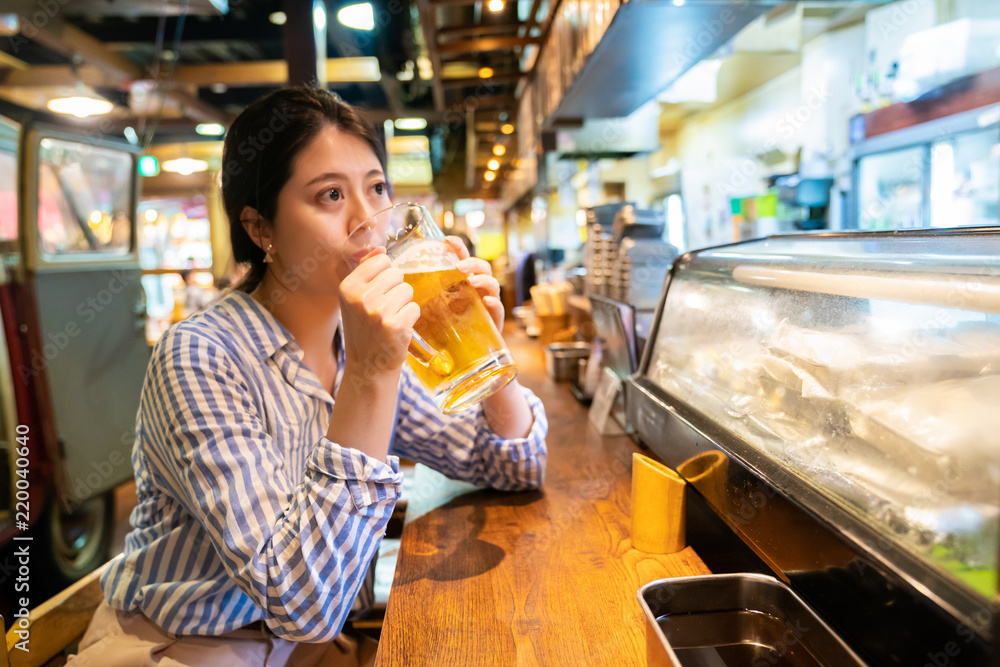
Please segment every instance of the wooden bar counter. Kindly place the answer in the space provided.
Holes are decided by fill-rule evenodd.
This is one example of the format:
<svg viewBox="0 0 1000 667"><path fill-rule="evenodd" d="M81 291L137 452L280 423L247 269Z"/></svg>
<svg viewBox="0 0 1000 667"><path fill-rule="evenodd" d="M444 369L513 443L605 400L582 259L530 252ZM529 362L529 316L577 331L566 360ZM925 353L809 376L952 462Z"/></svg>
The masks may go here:
<svg viewBox="0 0 1000 667"><path fill-rule="evenodd" d="M379 667L428 665L617 666L646 665L645 628L636 594L640 585L662 577L707 574L708 569L690 547L673 555L651 555L630 548L631 456L637 449L627 436L602 437L588 423L586 409L574 399L567 386L547 379L542 347L511 323L504 332L520 369L519 380L543 399L549 420L547 475L541 492L502 493L448 480L430 469L419 467L408 494L409 504L376 663Z"/></svg>

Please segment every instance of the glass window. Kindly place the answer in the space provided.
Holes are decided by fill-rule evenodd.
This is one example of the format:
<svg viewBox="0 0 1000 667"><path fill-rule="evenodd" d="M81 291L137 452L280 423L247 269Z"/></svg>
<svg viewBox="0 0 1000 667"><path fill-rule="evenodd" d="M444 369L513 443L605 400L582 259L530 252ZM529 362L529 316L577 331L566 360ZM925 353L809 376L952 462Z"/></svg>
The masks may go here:
<svg viewBox="0 0 1000 667"><path fill-rule="evenodd" d="M18 129L16 125L0 117L0 242L16 240L18 234L17 223L17 151Z"/></svg>
<svg viewBox="0 0 1000 667"><path fill-rule="evenodd" d="M868 156L861 159L859 174L859 228L865 230L876 230L925 227L922 213L923 191L923 165L924 147L915 147L902 150Z"/></svg>
<svg viewBox="0 0 1000 667"><path fill-rule="evenodd" d="M1000 218L1000 132L993 130L965 133L933 143L931 155L931 225L935 227L974 226L997 225Z"/></svg>
<svg viewBox="0 0 1000 667"><path fill-rule="evenodd" d="M104 253L127 254L132 246L130 208L132 160L128 154L110 149L95 147L80 143L45 138L41 141L38 204L39 248L46 255L68 255L82 253Z"/></svg>

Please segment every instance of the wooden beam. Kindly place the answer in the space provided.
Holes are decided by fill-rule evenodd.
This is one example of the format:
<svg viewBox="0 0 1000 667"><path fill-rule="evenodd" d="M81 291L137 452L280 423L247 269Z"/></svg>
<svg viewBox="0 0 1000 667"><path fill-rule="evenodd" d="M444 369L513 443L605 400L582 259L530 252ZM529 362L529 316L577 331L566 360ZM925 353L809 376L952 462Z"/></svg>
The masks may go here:
<svg viewBox="0 0 1000 667"><path fill-rule="evenodd" d="M282 85L288 80L288 64L283 60L176 65L171 81L163 84L171 88L204 87L219 83L234 87ZM76 80L70 67L63 65L35 65L23 70L12 70L4 74L0 72L0 83L8 86L33 87L75 85ZM380 82L381 77L377 59L373 57L328 58L326 67L328 83ZM119 87L122 80L97 67L85 65L79 68L79 80L89 86Z"/></svg>
<svg viewBox="0 0 1000 667"><path fill-rule="evenodd" d="M196 97L180 91L172 91L167 94L181 107L184 114L191 119L202 122L213 122L224 123L227 119L227 115L223 113L211 105L203 101Z"/></svg>
<svg viewBox="0 0 1000 667"><path fill-rule="evenodd" d="M6 86L15 87L31 87L76 86L77 80L70 67L65 65L33 65L25 69L9 70L5 73L0 73L0 83ZM97 67L85 65L78 68L79 80L88 86L109 87L120 87L121 79Z"/></svg>
<svg viewBox="0 0 1000 667"><path fill-rule="evenodd" d="M61 21L52 21L35 31L32 39L47 48L67 56L80 55L83 62L99 68L122 82L148 78L148 73L125 57L108 49L99 41L80 29Z"/></svg>
<svg viewBox="0 0 1000 667"><path fill-rule="evenodd" d="M22 70L29 67L29 64L4 51L0 51L0 67L7 68L12 68Z"/></svg>
<svg viewBox="0 0 1000 667"><path fill-rule="evenodd" d="M484 25L471 27L464 27L460 26L441 28L437 30L439 41L446 40L462 39L470 37L475 37L494 36L498 34L516 33L521 24L513 24Z"/></svg>
<svg viewBox="0 0 1000 667"><path fill-rule="evenodd" d="M287 82L291 85L313 85L327 80L325 68L326 62L326 25L319 31L314 20L314 15L317 10L325 11L325 6L320 7L322 0L285 0L282 5L287 18L282 30L283 55L287 65Z"/></svg>
<svg viewBox="0 0 1000 667"><path fill-rule="evenodd" d="M487 79L476 78L470 79L452 79L443 81L443 87L451 89L460 88L476 87L481 86L489 89L500 85L516 83L520 78L520 74L512 75L495 75Z"/></svg>
<svg viewBox="0 0 1000 667"><path fill-rule="evenodd" d="M46 47L63 55L71 57L78 55L82 57L83 62L101 70L120 86L128 86L131 82L151 78L151 72L136 65L126 58L108 49L100 42L81 30L63 22L53 21L37 29L32 39ZM210 105L179 91L173 91L168 88L163 93L169 98L176 102L192 119L204 122L224 122L228 119L225 114Z"/></svg>
<svg viewBox="0 0 1000 667"><path fill-rule="evenodd" d="M446 117L452 118L457 113L464 113L465 109L470 107L480 111L497 109L504 110L509 110L516 107L516 99L511 95L496 95L482 96L470 95L463 100L449 105Z"/></svg>
<svg viewBox="0 0 1000 667"><path fill-rule="evenodd" d="M436 10L429 4L429 0L416 0L419 18L432 67L432 93L435 109L443 112L445 104L441 73L441 64L440 53L437 46L436 22Z"/></svg>
<svg viewBox="0 0 1000 667"><path fill-rule="evenodd" d="M511 49L539 43L539 38L519 37L485 37L477 39L442 43L437 44L438 51L443 54L448 53L469 53Z"/></svg>
<svg viewBox="0 0 1000 667"><path fill-rule="evenodd" d="M289 80L288 62L282 60L259 61L189 65L180 65L175 69L173 81L178 84L195 84L199 86L209 86L220 82L231 87L281 85ZM377 60L373 57L352 57L350 58L330 58L326 60L326 83L378 82L381 78Z"/></svg>

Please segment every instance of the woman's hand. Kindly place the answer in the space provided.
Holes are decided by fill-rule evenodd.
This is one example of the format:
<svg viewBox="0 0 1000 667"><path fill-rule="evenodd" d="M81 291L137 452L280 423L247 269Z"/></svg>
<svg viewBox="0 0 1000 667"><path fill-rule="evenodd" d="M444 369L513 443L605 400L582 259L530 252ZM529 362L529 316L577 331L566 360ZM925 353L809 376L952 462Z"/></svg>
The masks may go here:
<svg viewBox="0 0 1000 667"><path fill-rule="evenodd" d="M495 324L498 331L502 331L504 320L504 309L499 297L500 287L499 283L492 275L492 271L488 262L479 258L471 257L466 246L458 237L448 236L445 241L460 258L457 268L469 276L468 281L479 293L488 312Z"/></svg>
<svg viewBox="0 0 1000 667"><path fill-rule="evenodd" d="M345 340L346 368L363 369L364 376L368 378L388 372L398 372L405 360L414 325L420 314L419 306L412 301L414 292L411 286L404 282L402 270L392 266L383 248L376 248L366 256L356 268L341 281L339 289Z"/></svg>

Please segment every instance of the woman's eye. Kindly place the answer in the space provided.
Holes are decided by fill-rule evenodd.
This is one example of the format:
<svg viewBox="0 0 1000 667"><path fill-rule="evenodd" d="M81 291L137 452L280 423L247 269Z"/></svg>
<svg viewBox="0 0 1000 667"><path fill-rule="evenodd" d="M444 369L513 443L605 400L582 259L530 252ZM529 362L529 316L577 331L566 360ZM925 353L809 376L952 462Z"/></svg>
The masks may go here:
<svg viewBox="0 0 1000 667"><path fill-rule="evenodd" d="M385 184L383 183L378 183L374 186L374 190L376 194L380 196L384 194L385 192Z"/></svg>
<svg viewBox="0 0 1000 667"><path fill-rule="evenodd" d="M339 201L341 197L340 191L336 189L331 190L326 193L330 200L335 201Z"/></svg>

